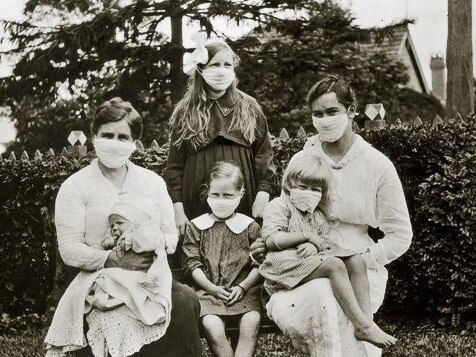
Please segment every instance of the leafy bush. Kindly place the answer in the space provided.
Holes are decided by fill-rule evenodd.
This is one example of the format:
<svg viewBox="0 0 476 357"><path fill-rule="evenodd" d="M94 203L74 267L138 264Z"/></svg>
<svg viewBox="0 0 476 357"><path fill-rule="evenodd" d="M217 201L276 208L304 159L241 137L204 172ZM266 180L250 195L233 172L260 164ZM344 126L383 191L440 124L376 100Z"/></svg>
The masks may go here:
<svg viewBox="0 0 476 357"><path fill-rule="evenodd" d="M414 232L413 244L407 254L388 266L390 276L387 294L386 308L398 307L412 311L440 312L444 316L452 316L454 324L462 317L474 319L476 292L476 250L474 229L476 225L476 188L474 184L476 165L475 143L476 139L476 123L473 119L467 123L455 120L443 124L436 130L431 130L425 126L415 127L404 125L392 126L377 132L359 132L362 136L385 154L394 162L404 187ZM56 264L54 227L52 223L52 205L60 184L71 174L88 164L91 159L91 155L81 159L66 157L50 157L35 161L4 161L0 163L0 179L3 183L0 195L0 263L3 268L0 274L0 303L4 311L15 314L44 311L48 294L53 286ZM160 173L164 171L168 150L167 145L159 148L137 151L131 161ZM274 138L275 160L280 175L292 155L301 149L307 138L300 137L285 140Z"/></svg>

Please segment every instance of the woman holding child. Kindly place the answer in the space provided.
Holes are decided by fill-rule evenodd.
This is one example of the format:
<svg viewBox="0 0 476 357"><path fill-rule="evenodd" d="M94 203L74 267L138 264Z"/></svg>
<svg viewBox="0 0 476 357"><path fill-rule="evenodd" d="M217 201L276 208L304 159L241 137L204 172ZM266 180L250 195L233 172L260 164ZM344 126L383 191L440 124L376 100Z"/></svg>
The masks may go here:
<svg viewBox="0 0 476 357"><path fill-rule="evenodd" d="M135 148L135 142L142 135L142 119L130 103L114 98L102 104L97 110L92 126L94 148L98 157L89 165L71 176L62 184L56 200L55 217L59 250L65 264L82 269L75 280L69 286L60 303L45 341L48 347L48 354L61 356L72 351L77 356L113 357L138 356L170 356L185 357L201 355L201 343L198 328L199 304L193 290L171 279L165 253L172 254L176 248L178 236L174 222L173 206L163 179L153 172L133 164L128 160ZM77 278L94 277L84 286L84 278L78 286ZM83 314L88 325L83 325Z"/></svg>
<svg viewBox="0 0 476 357"><path fill-rule="evenodd" d="M268 314L286 334L292 338L294 344L314 356L380 356L382 347L395 343L394 338L378 330L371 320L372 316L382 304L388 275L384 266L400 256L407 250L411 242L412 233L409 216L401 184L394 166L385 156L352 131L352 122L356 109L355 95L348 83L334 76L329 76L313 86L306 99L312 111L312 120L319 134L307 142L303 152L299 153L291 160L283 181L283 194L268 205L263 216L263 235L265 243L258 241L251 248L254 257L260 260L269 252L260 270L266 278L265 285L272 295L267 306ZM385 236L376 243L366 234L369 226L381 228ZM346 249L359 259L350 266L345 256L333 253L334 249ZM366 321L366 326L374 326L370 336L362 336L361 323ZM295 253L276 258L275 255L290 248L295 249ZM366 274L359 273L360 259L365 264ZM315 169L310 171L312 156L316 156ZM355 284L356 272L361 275L360 283ZM324 165L330 168L329 179L325 173ZM289 275L289 269L294 269L295 274ZM345 264L338 263L339 256ZM358 340L372 342L362 344ZM344 299L341 293L349 295ZM294 255L301 257L299 262Z"/></svg>

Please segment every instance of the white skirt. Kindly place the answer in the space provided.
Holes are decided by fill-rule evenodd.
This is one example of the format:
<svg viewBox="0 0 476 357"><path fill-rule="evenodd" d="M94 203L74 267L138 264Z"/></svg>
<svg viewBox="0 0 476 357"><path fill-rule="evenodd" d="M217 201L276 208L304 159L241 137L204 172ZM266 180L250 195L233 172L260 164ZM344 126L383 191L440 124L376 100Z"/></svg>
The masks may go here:
<svg viewBox="0 0 476 357"><path fill-rule="evenodd" d="M311 281L290 291L283 291L273 294L266 307L268 315L286 335L290 337L295 348L314 357L381 357L381 350L370 343L359 341L354 336L352 323L344 314L333 294L329 279L323 278ZM369 281L372 313L376 312L383 302L388 274L387 270L382 265L381 269L367 269Z"/></svg>

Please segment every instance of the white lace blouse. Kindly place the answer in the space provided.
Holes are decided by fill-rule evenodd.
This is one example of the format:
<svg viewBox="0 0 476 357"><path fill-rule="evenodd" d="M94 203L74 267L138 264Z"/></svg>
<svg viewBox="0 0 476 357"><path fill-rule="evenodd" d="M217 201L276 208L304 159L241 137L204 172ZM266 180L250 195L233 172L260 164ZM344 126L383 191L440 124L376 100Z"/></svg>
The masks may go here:
<svg viewBox="0 0 476 357"><path fill-rule="evenodd" d="M147 200L157 208L161 221L160 225L166 244L166 251L170 254L174 252L178 241L178 236L175 224L173 205L164 181L160 176L153 172L127 161L128 171L122 188L118 189L103 175L95 158L91 164L72 175L63 183L56 198L55 211L55 220L59 250L65 264L90 271L102 268L110 252L100 248L100 244L103 239L108 228L108 216L110 207L120 198L129 195Z"/></svg>

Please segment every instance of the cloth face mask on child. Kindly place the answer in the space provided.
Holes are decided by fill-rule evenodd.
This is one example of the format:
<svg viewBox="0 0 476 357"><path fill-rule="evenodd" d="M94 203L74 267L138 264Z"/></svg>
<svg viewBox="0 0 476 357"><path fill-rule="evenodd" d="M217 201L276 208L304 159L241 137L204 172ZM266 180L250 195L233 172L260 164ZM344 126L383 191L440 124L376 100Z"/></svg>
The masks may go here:
<svg viewBox="0 0 476 357"><path fill-rule="evenodd" d="M295 188L289 190L290 194L290 199L294 206L298 209L304 212L307 211L311 213L315 210L322 198L322 193L317 191L305 190Z"/></svg>
<svg viewBox="0 0 476 357"><path fill-rule="evenodd" d="M235 73L233 69L229 69L221 67L216 68L206 68L200 71L203 78L208 85L214 89L218 91L223 91L227 89L231 85L235 78Z"/></svg>
<svg viewBox="0 0 476 357"><path fill-rule="evenodd" d="M103 138L99 138L94 140L93 145L94 143L95 152L102 164L109 168L118 168L124 165L131 155L136 148L135 143Z"/></svg>
<svg viewBox="0 0 476 357"><path fill-rule="evenodd" d="M346 112L345 114L341 114L327 117L320 117L312 116L313 124L317 130L319 134L322 141L329 142L334 142L340 139L343 135L348 125L349 118Z"/></svg>
<svg viewBox="0 0 476 357"><path fill-rule="evenodd" d="M230 217L234 212L238 206L241 200L241 195L233 199L220 199L208 197L207 201L214 215L222 219Z"/></svg>

